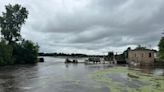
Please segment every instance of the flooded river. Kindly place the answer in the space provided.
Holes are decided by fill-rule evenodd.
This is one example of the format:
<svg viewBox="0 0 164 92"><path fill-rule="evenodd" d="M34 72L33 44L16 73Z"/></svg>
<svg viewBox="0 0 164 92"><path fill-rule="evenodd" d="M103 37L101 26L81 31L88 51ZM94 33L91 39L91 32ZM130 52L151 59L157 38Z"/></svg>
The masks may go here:
<svg viewBox="0 0 164 92"><path fill-rule="evenodd" d="M0 66L0 92L163 92L164 88L164 68L162 67L157 67L151 68L153 67L134 68L125 66L114 66L106 64L93 64L87 65L83 63L75 64L65 64L64 62L65 58L59 58L45 57L45 62L43 63L39 63L35 65L26 65L4 66ZM80 60L83 61L83 59Z"/></svg>

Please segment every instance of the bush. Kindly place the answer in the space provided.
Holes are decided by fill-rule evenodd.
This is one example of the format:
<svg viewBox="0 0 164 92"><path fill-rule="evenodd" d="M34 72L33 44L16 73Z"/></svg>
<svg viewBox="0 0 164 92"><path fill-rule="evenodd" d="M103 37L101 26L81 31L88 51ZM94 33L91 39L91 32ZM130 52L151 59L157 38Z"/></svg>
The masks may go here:
<svg viewBox="0 0 164 92"><path fill-rule="evenodd" d="M32 64L37 62L38 52L38 48L39 48L37 44L35 44L32 42L28 40L24 41L26 40L23 40L22 43L16 44L14 45L14 49L13 54L15 59L15 63L20 64Z"/></svg>
<svg viewBox="0 0 164 92"><path fill-rule="evenodd" d="M13 61L12 53L13 49L12 46L6 44L6 43L3 39L0 43L0 65L5 65L14 64L14 59Z"/></svg>

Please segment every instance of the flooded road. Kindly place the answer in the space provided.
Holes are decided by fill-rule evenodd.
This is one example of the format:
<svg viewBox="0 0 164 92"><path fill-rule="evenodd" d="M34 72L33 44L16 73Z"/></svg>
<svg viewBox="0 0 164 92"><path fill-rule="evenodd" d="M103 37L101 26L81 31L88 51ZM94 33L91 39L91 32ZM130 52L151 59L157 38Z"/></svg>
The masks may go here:
<svg viewBox="0 0 164 92"><path fill-rule="evenodd" d="M45 57L45 62L43 63L39 63L35 65L26 65L4 66L0 66L0 92L163 92L164 88L164 68L162 67L154 68L150 67L136 68L132 68L125 66L113 66L106 64L100 64L86 65L82 63L76 64L65 64L64 62L65 58L57 58Z"/></svg>

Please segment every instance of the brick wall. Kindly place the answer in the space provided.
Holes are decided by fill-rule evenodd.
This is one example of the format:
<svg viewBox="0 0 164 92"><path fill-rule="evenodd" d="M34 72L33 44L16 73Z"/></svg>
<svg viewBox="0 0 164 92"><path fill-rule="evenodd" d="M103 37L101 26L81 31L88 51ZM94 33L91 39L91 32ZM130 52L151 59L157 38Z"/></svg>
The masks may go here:
<svg viewBox="0 0 164 92"><path fill-rule="evenodd" d="M153 64L154 62L154 51L150 50L129 50L128 53L128 62L134 62L142 64Z"/></svg>

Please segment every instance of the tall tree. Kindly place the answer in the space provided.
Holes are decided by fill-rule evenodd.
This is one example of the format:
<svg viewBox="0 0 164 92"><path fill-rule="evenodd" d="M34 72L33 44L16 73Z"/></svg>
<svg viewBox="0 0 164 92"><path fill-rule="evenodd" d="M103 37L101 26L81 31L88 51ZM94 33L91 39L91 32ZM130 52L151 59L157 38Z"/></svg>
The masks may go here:
<svg viewBox="0 0 164 92"><path fill-rule="evenodd" d="M22 5L15 4L17 5L13 5L9 4L10 5L5 6L6 10L6 12L2 12L2 16L0 16L0 21L1 33L3 37L6 41L8 41L9 44L14 43L15 43L21 39L20 31L22 26L22 24L26 23L25 22L25 18L26 20L28 16L28 10L27 12L26 8L20 6Z"/></svg>

